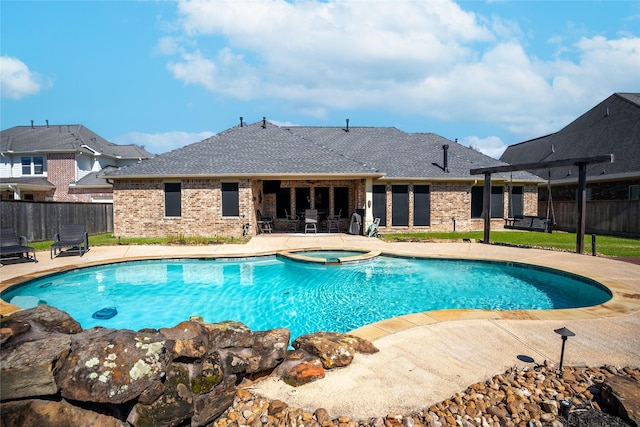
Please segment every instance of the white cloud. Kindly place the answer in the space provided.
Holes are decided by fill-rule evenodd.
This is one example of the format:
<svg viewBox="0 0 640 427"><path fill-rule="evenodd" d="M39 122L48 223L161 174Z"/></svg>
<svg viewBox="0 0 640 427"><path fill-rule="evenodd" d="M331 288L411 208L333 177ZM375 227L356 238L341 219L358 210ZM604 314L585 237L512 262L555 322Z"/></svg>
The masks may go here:
<svg viewBox="0 0 640 427"><path fill-rule="evenodd" d="M151 134L139 132L132 132L113 138L113 142L121 145L132 144L142 146L148 151L154 154L161 154L174 149L183 147L192 143L201 141L215 134L209 131L205 131L197 133L192 133L177 131L172 132L157 133Z"/></svg>
<svg viewBox="0 0 640 427"><path fill-rule="evenodd" d="M16 58L8 56L1 56L0 59L0 91L3 98L10 98L18 100L25 96L37 94L41 90L50 87L52 83L51 80L41 78L37 73L30 71L26 64L20 60Z"/></svg>
<svg viewBox="0 0 640 427"><path fill-rule="evenodd" d="M450 122L491 123L522 139L555 131L612 93L640 91L640 38L631 36L609 40L601 36L581 39L573 44L570 40L550 37L547 42L554 46L556 55L548 60L539 58L535 52L528 51L527 31L522 31L516 22L496 17L482 17L466 11L454 1L377 1L343 0L287 2L283 0L261 1L227 1L183 0L178 3L179 20L182 30L181 36L163 42L164 50L176 54L168 66L174 76L188 84L200 85L214 93L245 100L270 98L285 101L313 117L324 117L327 110L367 108L408 112Z"/></svg>
<svg viewBox="0 0 640 427"><path fill-rule="evenodd" d="M493 136L482 138L475 136L469 136L458 141L462 144L470 147L480 152L498 160L508 146L499 137Z"/></svg>

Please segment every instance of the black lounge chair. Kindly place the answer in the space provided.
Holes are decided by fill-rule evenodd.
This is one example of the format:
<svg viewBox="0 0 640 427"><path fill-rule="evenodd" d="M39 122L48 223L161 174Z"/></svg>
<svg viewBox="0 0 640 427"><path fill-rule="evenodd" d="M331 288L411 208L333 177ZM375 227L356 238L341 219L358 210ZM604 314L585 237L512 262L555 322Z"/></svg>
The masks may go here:
<svg viewBox="0 0 640 427"><path fill-rule="evenodd" d="M54 242L51 246L50 251L51 258L62 252L62 248L71 247L71 250L77 250L80 257L89 250L88 234L85 230L84 226L79 224L67 224L62 226L60 233L56 233L54 237Z"/></svg>
<svg viewBox="0 0 640 427"><path fill-rule="evenodd" d="M26 237L22 235L19 240L16 233L12 228L2 228L0 231L0 254L3 259L8 255L13 255L25 259L37 262L35 250L33 247L28 246L28 241ZM30 252L34 255L32 257L28 256Z"/></svg>

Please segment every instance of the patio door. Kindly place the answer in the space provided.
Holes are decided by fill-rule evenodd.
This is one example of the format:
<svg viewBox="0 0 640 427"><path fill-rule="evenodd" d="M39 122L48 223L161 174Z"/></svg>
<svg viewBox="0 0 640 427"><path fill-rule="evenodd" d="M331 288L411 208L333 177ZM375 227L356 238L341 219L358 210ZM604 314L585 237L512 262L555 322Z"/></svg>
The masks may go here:
<svg viewBox="0 0 640 427"><path fill-rule="evenodd" d="M305 210L311 208L310 197L310 187L296 187L295 190L296 199L295 202L296 214L300 215L304 214Z"/></svg>

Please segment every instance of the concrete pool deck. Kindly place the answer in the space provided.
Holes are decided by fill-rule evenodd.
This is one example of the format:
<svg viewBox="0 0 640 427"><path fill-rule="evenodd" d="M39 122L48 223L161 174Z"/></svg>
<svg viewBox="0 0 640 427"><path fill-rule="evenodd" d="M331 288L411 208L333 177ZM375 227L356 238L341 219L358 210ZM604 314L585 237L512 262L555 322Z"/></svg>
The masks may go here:
<svg viewBox="0 0 640 427"><path fill-rule="evenodd" d="M513 366L528 366L548 360L559 364L562 340L553 330L564 326L576 333L566 343L564 361L565 366L640 366L640 265L606 258L552 251L470 243L386 243L380 240L344 234L295 235L288 234L254 236L246 245L174 246L96 246L83 256L62 256L51 260L48 251L37 252L39 263L27 262L4 265L0 269L0 290L26 279L71 268L127 259L183 257L208 257L263 254L300 249L353 249L414 256L514 261L559 269L594 279L610 289L615 296L605 304L578 309L501 311L475 310L446 310L406 315L362 327L351 333L373 341L381 351L373 355L357 355L349 367L328 371L324 379L296 388L272 379L259 381L250 386L254 393L311 411L323 407L334 417L366 418L396 413L408 413L448 398L475 382L482 381ZM17 309L2 300L0 314L5 315Z"/></svg>

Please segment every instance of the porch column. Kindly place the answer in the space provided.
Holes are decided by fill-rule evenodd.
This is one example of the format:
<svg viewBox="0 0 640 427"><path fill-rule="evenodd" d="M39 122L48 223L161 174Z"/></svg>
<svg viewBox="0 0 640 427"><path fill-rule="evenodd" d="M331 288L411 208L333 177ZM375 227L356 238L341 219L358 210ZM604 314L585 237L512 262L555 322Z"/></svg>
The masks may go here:
<svg viewBox="0 0 640 427"><path fill-rule="evenodd" d="M490 244L491 215L491 173L485 173L483 203L484 227L484 235L483 244Z"/></svg>

